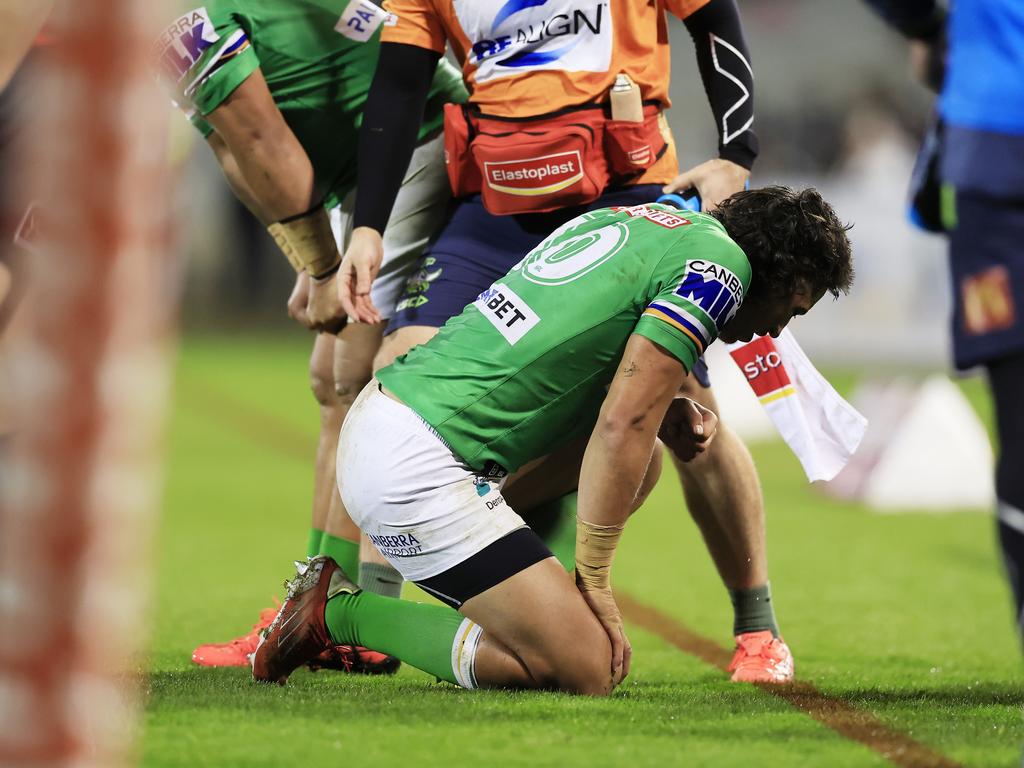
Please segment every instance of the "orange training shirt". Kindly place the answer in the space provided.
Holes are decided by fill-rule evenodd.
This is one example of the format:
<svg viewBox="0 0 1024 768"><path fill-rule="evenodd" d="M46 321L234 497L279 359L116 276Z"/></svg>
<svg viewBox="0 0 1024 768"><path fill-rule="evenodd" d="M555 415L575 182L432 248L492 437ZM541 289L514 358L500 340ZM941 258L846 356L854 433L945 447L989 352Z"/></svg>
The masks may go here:
<svg viewBox="0 0 1024 768"><path fill-rule="evenodd" d="M393 15L382 31L382 42L403 43L443 53L448 41L462 67L471 102L486 114L505 117L527 117L552 112L563 108L604 102L617 74L624 72L640 87L643 100L656 100L668 109L670 61L666 10L683 20L709 0L386 0L383 7ZM665 183L678 173L674 145L670 139L668 152L635 183Z"/></svg>

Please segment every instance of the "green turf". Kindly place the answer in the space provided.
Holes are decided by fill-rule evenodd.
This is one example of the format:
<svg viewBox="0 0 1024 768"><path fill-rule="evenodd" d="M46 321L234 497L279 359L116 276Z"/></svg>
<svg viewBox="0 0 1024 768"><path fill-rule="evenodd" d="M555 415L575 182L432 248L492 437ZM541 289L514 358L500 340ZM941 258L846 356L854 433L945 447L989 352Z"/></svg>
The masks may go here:
<svg viewBox="0 0 1024 768"><path fill-rule="evenodd" d="M634 672L617 694L608 700L586 700L551 694L459 691L408 668L391 679L352 678L329 672L297 673L286 688L255 687L244 670L202 670L189 663L190 649L198 642L231 638L254 621L259 609L268 605L305 545L317 414L305 384L310 337L295 334L274 339L191 339L183 346L170 431L166 505L157 547L159 562L143 751L145 766L440 765L856 766L886 764L879 755L834 733L772 695L724 680L722 672L633 626ZM754 446L768 504L771 569L780 625L796 656L798 677L874 715L950 758L971 765L1015 765L1024 741L1021 653L1012 630L1007 591L998 567L990 516L982 513L877 515L821 496L804 482L798 464L784 447L771 443ZM646 508L631 523L616 565L616 586L672 616L693 630L728 645L731 616L728 603L669 470ZM968 397L987 415L983 390L977 382L967 382ZM854 384L855 375L835 374L841 390Z"/></svg>

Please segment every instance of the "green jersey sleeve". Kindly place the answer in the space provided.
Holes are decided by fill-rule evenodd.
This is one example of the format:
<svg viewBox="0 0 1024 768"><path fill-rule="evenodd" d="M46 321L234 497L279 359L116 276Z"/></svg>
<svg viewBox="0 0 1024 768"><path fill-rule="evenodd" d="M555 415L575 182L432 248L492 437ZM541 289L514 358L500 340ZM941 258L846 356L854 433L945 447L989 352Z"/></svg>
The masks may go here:
<svg viewBox="0 0 1024 768"><path fill-rule="evenodd" d="M207 136L209 129L200 118L214 110L260 65L254 49L236 14L226 11L210 13L206 7L198 7L182 15L161 34L158 43L160 71L164 80L170 82L175 103L184 110L195 126Z"/></svg>
<svg viewBox="0 0 1024 768"><path fill-rule="evenodd" d="M196 113L189 116L189 121L200 133L205 138L209 137L214 131L213 127L201 116Z"/></svg>
<svg viewBox="0 0 1024 768"><path fill-rule="evenodd" d="M655 267L647 304L634 329L634 333L641 335L660 345L681 362L688 371L717 337L721 328L731 319L742 302L750 283L750 267L745 255L736 243L729 238L720 224L703 215L699 222L670 248Z"/></svg>

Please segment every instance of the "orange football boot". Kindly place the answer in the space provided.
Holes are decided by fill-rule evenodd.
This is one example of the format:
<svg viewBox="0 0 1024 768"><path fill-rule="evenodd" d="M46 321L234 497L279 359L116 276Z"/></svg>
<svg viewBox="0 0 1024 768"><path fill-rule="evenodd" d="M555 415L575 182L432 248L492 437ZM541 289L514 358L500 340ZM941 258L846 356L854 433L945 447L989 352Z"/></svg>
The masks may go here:
<svg viewBox="0 0 1024 768"><path fill-rule="evenodd" d="M200 666L219 667L250 666L250 655L255 651L260 639L260 632L271 624L276 616L281 604L275 599L275 607L261 610L257 621L249 632L226 643L217 643L200 645L193 651L192 661Z"/></svg>
<svg viewBox="0 0 1024 768"><path fill-rule="evenodd" d="M774 637L770 629L761 631L745 633L735 637L736 650L727 671L732 673L731 681L738 682L783 683L793 682L794 677L794 661L791 651L781 637Z"/></svg>

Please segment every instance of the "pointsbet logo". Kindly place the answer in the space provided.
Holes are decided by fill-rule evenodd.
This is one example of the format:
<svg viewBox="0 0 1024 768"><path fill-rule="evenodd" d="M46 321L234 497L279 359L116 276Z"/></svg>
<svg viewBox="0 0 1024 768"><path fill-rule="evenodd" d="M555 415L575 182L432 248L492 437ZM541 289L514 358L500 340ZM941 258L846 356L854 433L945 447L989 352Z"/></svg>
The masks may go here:
<svg viewBox="0 0 1024 768"><path fill-rule="evenodd" d="M540 322L539 316L508 286L496 283L479 295L473 304L505 339L513 346L534 327Z"/></svg>
<svg viewBox="0 0 1024 768"><path fill-rule="evenodd" d="M505 161L484 163L484 175L489 188L509 194L523 196L532 196L548 194L565 189L583 178L582 162L579 150L570 151L535 157Z"/></svg>

